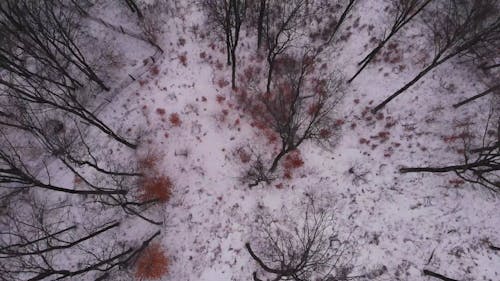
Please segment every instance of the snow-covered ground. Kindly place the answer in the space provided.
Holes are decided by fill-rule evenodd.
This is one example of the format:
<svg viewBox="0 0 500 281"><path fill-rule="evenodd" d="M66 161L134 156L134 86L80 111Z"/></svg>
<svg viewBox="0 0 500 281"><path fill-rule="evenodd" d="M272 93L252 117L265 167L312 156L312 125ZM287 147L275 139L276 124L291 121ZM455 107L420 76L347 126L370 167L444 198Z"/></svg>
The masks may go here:
<svg viewBox="0 0 500 281"><path fill-rule="evenodd" d="M252 239L254 230L262 226L256 225L256 216L260 209L267 209L276 219L300 216L299 201L312 194L335 212L337 231L352 232L351 239L357 243L357 254L353 264L358 272L382 266L388 269L378 280L432 280L421 273L426 268L458 280L500 280L500 255L489 248L489 242L500 246L500 199L482 188L458 181L454 175L414 174L399 174L398 169L403 166L445 165L461 161L461 156L455 149L460 146L447 138L462 131L461 123L483 124L491 102L486 98L457 109L452 109L452 104L481 90L467 70L450 63L444 64L391 103L376 116L367 111L412 78L420 69L427 51L421 29L413 25L394 39L402 58L398 63L373 62L352 84L346 85L345 95L335 114L335 118L344 122L337 143L331 150L307 142L299 148L305 164L293 173L292 179L279 178L271 184L250 188L239 179L250 166L239 157L238 149L252 149L267 156L273 153L273 147L257 128L251 127L252 119L236 108L236 102L230 86L218 82L222 79L230 82L230 68L225 65L224 45L205 23L205 16L194 3L178 2L176 12L167 16L159 44L166 52L135 81L121 89L112 100L101 109L101 115L127 135L141 134L141 152L154 151L162 155L161 170L173 180L175 186L171 201L148 211L152 215L163 219L161 242L171 261L169 272L162 280L251 280L251 274L257 267L243 245ZM380 1L360 1L342 29L341 35L351 34L344 40L338 40L328 56L328 67L347 78L355 72L357 63L372 46L369 42L371 37L379 37L383 33L385 4ZM154 52L117 36L115 42L128 53L137 54L134 58L124 58L123 79ZM97 16L118 25L133 26L111 6L106 9L96 10ZM157 227L138 220L130 220L124 228L130 239ZM240 46L241 70L255 52L254 40L247 39ZM173 113L179 114L180 124L174 124L169 120Z"/></svg>

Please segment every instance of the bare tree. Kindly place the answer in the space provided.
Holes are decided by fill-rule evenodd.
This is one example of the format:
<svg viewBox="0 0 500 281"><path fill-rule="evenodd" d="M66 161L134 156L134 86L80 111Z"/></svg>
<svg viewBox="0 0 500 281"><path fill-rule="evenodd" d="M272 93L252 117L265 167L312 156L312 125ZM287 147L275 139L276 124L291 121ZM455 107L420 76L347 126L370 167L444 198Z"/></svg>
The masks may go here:
<svg viewBox="0 0 500 281"><path fill-rule="evenodd" d="M285 57L280 60L276 70L277 74L275 87L271 91L261 95L260 99L265 109L261 117L279 136L281 143L279 153L275 156L269 169L270 173L274 172L283 156L296 149L306 140L328 140L336 130L335 123L331 116L335 107L343 95L341 83L337 77L333 76L321 79L311 78L311 72L314 62L306 53L298 61L292 57Z"/></svg>
<svg viewBox="0 0 500 281"><path fill-rule="evenodd" d="M260 0L259 2L257 26L257 47L258 51L261 48L263 35L264 33L264 20L267 9L268 1L266 0Z"/></svg>
<svg viewBox="0 0 500 281"><path fill-rule="evenodd" d="M19 202L4 215L0 217L0 261L0 280L56 280L74 277L94 276L99 278L104 275L109 276L113 269L120 267L125 268L133 264L135 258L160 232L159 230L145 239L141 245L128 246L123 243L116 243L113 238L121 223L114 221L100 224L91 222L86 225L71 223L58 215L70 206L51 204L50 209L48 204L43 204L32 198L23 204ZM62 264L60 259L67 259L68 254L73 257Z"/></svg>
<svg viewBox="0 0 500 281"><path fill-rule="evenodd" d="M498 95L499 92L500 94L500 84L497 84L490 87L482 92L464 100L457 103L452 106L455 108L457 108L483 97L487 96L487 95L496 93Z"/></svg>
<svg viewBox="0 0 500 281"><path fill-rule="evenodd" d="M236 83L235 79L237 62L236 61L236 52L240 37L240 32L243 21L244 21L248 5L246 0L204 0L201 2L203 7L207 10L209 23L218 29L224 36L226 45L227 59L227 64L232 66L232 88L236 89Z"/></svg>
<svg viewBox="0 0 500 281"><path fill-rule="evenodd" d="M361 67L358 70L348 81L350 84L364 69L376 56L379 52L387 43L394 36L405 26L417 16L427 5L434 0L393 0L392 2L394 6L394 14L391 22L392 24L389 29L384 32L383 38L379 41L378 45L367 54L357 65Z"/></svg>
<svg viewBox="0 0 500 281"><path fill-rule="evenodd" d="M372 280L386 271L384 267L369 274L353 275L353 262L355 251L355 244L351 239L350 234L345 238L335 227L334 215L329 209L316 207L313 197L301 206L301 217L272 218L265 214L258 216L257 221L259 225L252 247L248 241L245 245L246 249L264 275L270 276L273 281L286 280L300 281L305 280L318 280L322 281L366 279ZM253 272L253 281L260 281L258 273Z"/></svg>
<svg viewBox="0 0 500 281"><path fill-rule="evenodd" d="M92 109L91 100L97 89L93 89L92 84L84 86L87 81L80 78L85 77L103 89L110 90L93 70L78 47L76 40L77 20L73 13L67 12L65 8L58 6L59 1L14 1L8 0L0 5L0 35L7 40L0 47L0 97L7 106L3 108L1 117L4 125L16 126L21 129L16 110L4 111L5 109L14 107L19 108L27 107L36 110L60 110L76 116L89 123L118 141L132 148L137 146L120 136L106 124L98 118Z"/></svg>
<svg viewBox="0 0 500 281"><path fill-rule="evenodd" d="M268 65L266 91L269 92L271 87L272 77L275 66L276 59L288 49L295 38L299 35L297 30L300 25L300 20L306 10L304 9L306 2L305 0L295 0L291 1L273 1L268 4L268 10L265 14L265 19L264 32L266 48L266 57Z"/></svg>
<svg viewBox="0 0 500 281"><path fill-rule="evenodd" d="M266 5L266 9L264 13L264 36L266 51L266 58L268 65L266 91L269 92L273 81L273 74L278 58L289 50L304 35L299 30L304 24L308 24L307 19L312 20L315 15L324 15L331 18L330 25L325 31L325 40L319 47L305 46L306 49L317 49L309 55L315 58L327 47L332 43L335 36L353 8L357 0L349 0L345 5L339 18L340 19L336 19L333 14L325 13L327 4L321 3L310 3L306 0L295 0L291 1L269 1ZM317 5L311 9L308 5Z"/></svg>
<svg viewBox="0 0 500 281"><path fill-rule="evenodd" d="M492 111L489 116L484 132L480 148L473 148L471 143L467 138L463 137L463 153L464 161L458 164L434 167L405 167L400 169L401 173L421 172L428 173L455 173L457 176L465 181L485 187L490 190L496 192L500 192L500 178L499 174L500 168L500 120L497 114Z"/></svg>
<svg viewBox="0 0 500 281"><path fill-rule="evenodd" d="M143 18L143 14L142 14L141 10L137 4L135 0L124 0L127 5L133 13L136 13L139 19L141 19Z"/></svg>
<svg viewBox="0 0 500 281"><path fill-rule="evenodd" d="M476 1L454 0L438 1L426 18L426 21L429 25L431 31L434 50L434 56L429 64L409 82L372 109L372 113L376 113L392 100L404 92L421 79L428 73L440 65L455 57L469 53L475 48L479 46L486 45L498 46L500 42L500 19L498 16L498 3L494 0L480 0Z"/></svg>
<svg viewBox="0 0 500 281"><path fill-rule="evenodd" d="M31 75L36 75L45 68L52 69L67 80L58 84L81 88L85 82L78 78L82 76L98 84L103 90L109 90L86 60L76 41L76 36L78 17L59 6L59 1L38 1L24 0L18 1L6 0L0 6L0 17L1 35L14 41L18 49L13 53L4 53L2 67L7 67L12 71L17 69L16 73L24 76ZM23 63L23 56L28 56L39 64L37 71L30 71ZM52 77L49 82L54 82ZM47 74L44 78L49 79Z"/></svg>

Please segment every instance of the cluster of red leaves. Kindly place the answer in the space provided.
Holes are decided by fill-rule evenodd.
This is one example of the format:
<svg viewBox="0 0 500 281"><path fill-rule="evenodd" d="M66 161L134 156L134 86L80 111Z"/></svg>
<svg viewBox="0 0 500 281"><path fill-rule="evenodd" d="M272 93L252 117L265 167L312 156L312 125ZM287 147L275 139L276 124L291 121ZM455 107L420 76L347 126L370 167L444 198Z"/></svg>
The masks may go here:
<svg viewBox="0 0 500 281"><path fill-rule="evenodd" d="M278 136L276 132L270 128L269 127L268 125L263 122L259 121L255 121L250 124L251 127L255 127L262 131L263 135L267 138L268 142L274 144L277 142L278 138Z"/></svg>
<svg viewBox="0 0 500 281"><path fill-rule="evenodd" d="M83 181L83 180L80 176L76 175L75 174L73 181L74 185L77 185L82 183Z"/></svg>
<svg viewBox="0 0 500 281"><path fill-rule="evenodd" d="M301 157L300 152L299 150L295 150L287 155L285 158L283 162L283 165L285 169L296 169L302 167L304 164L304 162Z"/></svg>
<svg viewBox="0 0 500 281"><path fill-rule="evenodd" d="M303 166L304 162L301 157L300 152L299 150L295 150L285 156L284 160L283 160L282 164L285 170L284 171L283 177L287 179L291 179L293 175L293 170L297 169Z"/></svg>
<svg viewBox="0 0 500 281"><path fill-rule="evenodd" d="M221 95L217 95L216 97L216 101L220 104L222 104L226 99L225 97Z"/></svg>
<svg viewBox="0 0 500 281"><path fill-rule="evenodd" d="M307 111L307 113L311 116L313 116L317 114L318 113L320 109L320 105L316 103L314 103L310 105Z"/></svg>
<svg viewBox="0 0 500 281"><path fill-rule="evenodd" d="M139 187L138 199L142 201L146 201L157 200L160 202L167 202L170 198L172 194L173 184L170 179L170 178L158 172L157 166L162 157L161 157L160 153L154 152L149 152L146 156L139 159L138 164L139 171L145 175L138 181Z"/></svg>
<svg viewBox="0 0 500 281"><path fill-rule="evenodd" d="M327 129L324 128L319 131L319 137L322 139L327 139L331 137L332 136L332 132L328 129Z"/></svg>
<svg viewBox="0 0 500 281"><path fill-rule="evenodd" d="M466 132L463 132L457 135L443 136L442 138L445 143L450 143L454 142L458 140L466 140L472 138L472 135Z"/></svg>
<svg viewBox="0 0 500 281"><path fill-rule="evenodd" d="M395 64L401 62L402 58L402 52L400 48L398 43L389 43L386 50L380 54L381 55L376 57L374 61L379 62L382 60L386 63Z"/></svg>
<svg viewBox="0 0 500 281"><path fill-rule="evenodd" d="M186 67L187 65L187 58L186 54L180 54L178 58L181 64Z"/></svg>
<svg viewBox="0 0 500 281"><path fill-rule="evenodd" d="M157 108L156 111L156 113L162 116L165 115L165 109L161 108Z"/></svg>
<svg viewBox="0 0 500 281"><path fill-rule="evenodd" d="M248 152L243 149L242 149L240 150L239 150L238 154L239 158L242 163L246 163L250 162L251 158L251 156Z"/></svg>
<svg viewBox="0 0 500 281"><path fill-rule="evenodd" d="M217 84L219 88L223 88L229 85L229 82L223 78L220 78L217 82Z"/></svg>
<svg viewBox="0 0 500 281"><path fill-rule="evenodd" d="M159 67L156 65L154 66L150 69L150 74L154 76L158 75L160 72Z"/></svg>
<svg viewBox="0 0 500 281"><path fill-rule="evenodd" d="M172 126L177 127L179 127L182 123L181 119L180 118L178 113L173 113L171 114L170 115L169 120L172 125Z"/></svg>
<svg viewBox="0 0 500 281"><path fill-rule="evenodd" d="M325 96L326 96L327 92L327 80L325 79L314 79L313 78L312 83L313 92L318 95Z"/></svg>
<svg viewBox="0 0 500 281"><path fill-rule="evenodd" d="M157 153L152 152L150 153L149 153L145 156L139 159L138 164L139 170L144 173L155 169L157 165L161 158Z"/></svg>
<svg viewBox="0 0 500 281"><path fill-rule="evenodd" d="M453 186L457 187L465 183L465 181L464 180L459 178L457 178L449 180L449 183L455 185Z"/></svg>
<svg viewBox="0 0 500 281"><path fill-rule="evenodd" d="M217 60L215 63L215 66L217 70L222 70L224 66L224 64Z"/></svg>
<svg viewBox="0 0 500 281"><path fill-rule="evenodd" d="M172 191L173 185L169 177L162 175L155 175L153 176L146 176L142 178L140 183L141 185L141 189L139 197L142 201L148 201L157 200L163 203L168 201L172 195Z"/></svg>
<svg viewBox="0 0 500 281"><path fill-rule="evenodd" d="M135 274L136 278L140 280L149 279L160 279L168 273L169 265L169 261L161 248L159 244L150 244L147 248L143 250L138 259L136 265L136 270Z"/></svg>

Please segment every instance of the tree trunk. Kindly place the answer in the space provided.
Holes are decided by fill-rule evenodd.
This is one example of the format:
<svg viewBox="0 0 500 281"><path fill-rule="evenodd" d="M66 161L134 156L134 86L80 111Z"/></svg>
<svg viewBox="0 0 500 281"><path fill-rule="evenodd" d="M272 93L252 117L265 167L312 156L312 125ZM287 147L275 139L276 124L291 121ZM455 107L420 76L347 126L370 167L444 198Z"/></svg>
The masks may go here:
<svg viewBox="0 0 500 281"><path fill-rule="evenodd" d="M457 54L452 54L454 55L449 55L443 59L439 60L439 55L433 60L429 66L428 66L423 70L413 79L382 102L371 110L372 113L375 114L381 109L388 103L398 96L403 93L417 82L429 72L438 66L452 57Z"/></svg>
<svg viewBox="0 0 500 281"><path fill-rule="evenodd" d="M259 13L257 31L257 50L259 50L260 49L262 44L263 30L263 25L264 17L266 9L266 0L261 0L260 2Z"/></svg>
<svg viewBox="0 0 500 281"><path fill-rule="evenodd" d="M270 91L271 82L273 69L274 68L274 64L275 56L274 56L270 59L268 59L269 68L268 70L267 77L266 92L269 93Z"/></svg>
<svg viewBox="0 0 500 281"><path fill-rule="evenodd" d="M276 157L275 157L269 170L269 173L274 173L276 171L278 164L282 157L288 153L290 151L288 150L282 149Z"/></svg>
<svg viewBox="0 0 500 281"><path fill-rule="evenodd" d="M367 55L358 65L362 65L358 70L348 81L348 83L351 83L366 67L376 55L382 48L390 38L389 36L388 38L383 41Z"/></svg>
<svg viewBox="0 0 500 281"><path fill-rule="evenodd" d="M236 53L235 55L236 50L234 48L232 51L231 49L232 65L232 79L231 77L232 89L235 90L236 88L235 76L236 74ZM234 47L236 47L235 45Z"/></svg>
<svg viewBox="0 0 500 281"><path fill-rule="evenodd" d="M137 13L139 19L142 19L143 17L142 13L139 8L135 2L135 0L125 0L127 4L132 11L132 12Z"/></svg>
<svg viewBox="0 0 500 281"><path fill-rule="evenodd" d="M400 171L401 173L420 172L445 173L460 170L465 170L473 168L480 167L487 165L489 164L483 161L473 163L469 164L458 165L454 165L442 167L413 167L401 168Z"/></svg>
<svg viewBox="0 0 500 281"><path fill-rule="evenodd" d="M447 277L438 273L436 273L432 271L424 269L423 272L423 274L429 276L440 279L446 281L458 281L458 280L450 278Z"/></svg>
<svg viewBox="0 0 500 281"><path fill-rule="evenodd" d="M453 105L454 108L457 108L475 100L487 95L499 89L500 89L500 84L498 84L494 86L481 93L464 100L458 103Z"/></svg>

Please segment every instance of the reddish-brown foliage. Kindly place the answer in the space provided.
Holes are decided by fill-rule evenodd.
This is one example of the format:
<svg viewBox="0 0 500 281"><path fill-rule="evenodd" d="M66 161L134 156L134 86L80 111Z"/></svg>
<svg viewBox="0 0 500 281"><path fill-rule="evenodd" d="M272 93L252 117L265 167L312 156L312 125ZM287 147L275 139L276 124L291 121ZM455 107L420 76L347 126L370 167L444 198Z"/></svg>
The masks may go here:
<svg viewBox="0 0 500 281"><path fill-rule="evenodd" d="M136 270L135 275L139 280L152 279L160 279L168 273L169 260L165 255L160 245L156 244L150 244L147 248L143 250L138 259L136 265Z"/></svg>
<svg viewBox="0 0 500 281"><path fill-rule="evenodd" d="M156 153L154 152L150 152L145 156L139 159L138 164L139 170L143 172L150 171L155 169L161 157Z"/></svg>
<svg viewBox="0 0 500 281"><path fill-rule="evenodd" d="M155 176L148 176L144 177L141 181L139 198L143 201L148 201L157 200L163 203L168 201L172 195L172 191L173 185L169 177L162 175L157 175Z"/></svg>
<svg viewBox="0 0 500 281"><path fill-rule="evenodd" d="M139 80L138 82L141 87L145 85L150 81L146 80Z"/></svg>
<svg viewBox="0 0 500 281"><path fill-rule="evenodd" d="M158 75L160 72L159 67L156 65L154 66L150 69L150 74L154 76Z"/></svg>
<svg viewBox="0 0 500 281"><path fill-rule="evenodd" d="M216 97L216 101L220 104L222 104L223 100L224 102L226 98L225 97L221 95L217 95Z"/></svg>
<svg viewBox="0 0 500 281"><path fill-rule="evenodd" d="M316 103L312 104L311 104L308 109L307 112L310 116L314 116L315 115L319 112L320 108L320 105Z"/></svg>
<svg viewBox="0 0 500 281"><path fill-rule="evenodd" d="M182 122L178 114L179 113L172 113L169 118L170 123L174 126L177 127L179 127L182 123Z"/></svg>
<svg viewBox="0 0 500 281"><path fill-rule="evenodd" d="M465 183L465 181L459 178L454 178L456 179L449 180L449 183L454 185L456 187Z"/></svg>
<svg viewBox="0 0 500 281"><path fill-rule="evenodd" d="M161 108L157 108L156 111L156 113L162 116L165 115L165 109Z"/></svg>
<svg viewBox="0 0 500 281"><path fill-rule="evenodd" d="M205 59L207 57L206 52L201 52L200 54L200 58L203 59Z"/></svg>
<svg viewBox="0 0 500 281"><path fill-rule="evenodd" d="M334 122L334 126L342 126L345 122L345 120L341 119L336 119Z"/></svg>
<svg viewBox="0 0 500 281"><path fill-rule="evenodd" d="M74 178L73 182L75 186L76 185L81 184L83 181L83 179L79 176L75 175Z"/></svg>
<svg viewBox="0 0 500 281"><path fill-rule="evenodd" d="M181 64L186 67L187 65L187 58L186 54L181 54L183 55L179 55L179 57L178 57Z"/></svg>
<svg viewBox="0 0 500 281"><path fill-rule="evenodd" d="M287 155L284 160L283 164L284 168L288 170L292 169L296 169L302 167L304 164L304 162L301 157L300 152L299 150L295 150Z"/></svg>
<svg viewBox="0 0 500 281"><path fill-rule="evenodd" d="M285 169L283 176L284 179L288 179L288 180L292 178L292 171L291 173L290 169Z"/></svg>
<svg viewBox="0 0 500 281"><path fill-rule="evenodd" d="M215 63L215 65L216 69L221 70L223 69L224 65L224 64L217 60Z"/></svg>
<svg viewBox="0 0 500 281"><path fill-rule="evenodd" d="M445 143L449 143L454 142L458 140L462 140L471 139L472 137L472 135L466 132L463 132L457 135L443 136L442 138Z"/></svg>
<svg viewBox="0 0 500 281"><path fill-rule="evenodd" d="M223 78L220 78L217 82L217 84L219 88L223 88L229 85L229 82Z"/></svg>
<svg viewBox="0 0 500 281"><path fill-rule="evenodd" d="M250 162L251 158L251 155L244 150L242 150L244 149L240 150L238 154L240 159L242 163L246 163Z"/></svg>
<svg viewBox="0 0 500 281"><path fill-rule="evenodd" d="M332 133L330 130L326 129L321 129L319 133L319 137L323 139L327 139L327 138L331 137Z"/></svg>

